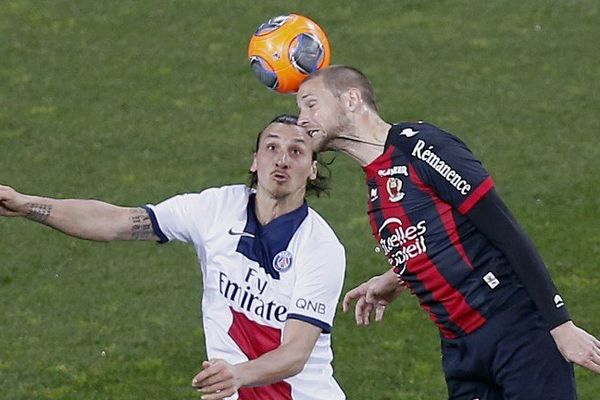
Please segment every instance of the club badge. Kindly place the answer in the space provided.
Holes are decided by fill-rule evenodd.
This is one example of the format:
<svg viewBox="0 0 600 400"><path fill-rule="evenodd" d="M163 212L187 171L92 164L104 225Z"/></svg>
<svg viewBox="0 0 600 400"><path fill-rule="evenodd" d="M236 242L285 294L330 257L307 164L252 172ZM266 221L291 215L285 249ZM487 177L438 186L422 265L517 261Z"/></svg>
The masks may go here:
<svg viewBox="0 0 600 400"><path fill-rule="evenodd" d="M275 255L273 259L273 268L280 273L287 272L291 268L292 264L292 255L289 251L283 250Z"/></svg>
<svg viewBox="0 0 600 400"><path fill-rule="evenodd" d="M392 202L397 202L403 199L405 195L405 193L401 191L403 184L402 180L394 177L390 177L387 181L386 187L389 195L389 200Z"/></svg>

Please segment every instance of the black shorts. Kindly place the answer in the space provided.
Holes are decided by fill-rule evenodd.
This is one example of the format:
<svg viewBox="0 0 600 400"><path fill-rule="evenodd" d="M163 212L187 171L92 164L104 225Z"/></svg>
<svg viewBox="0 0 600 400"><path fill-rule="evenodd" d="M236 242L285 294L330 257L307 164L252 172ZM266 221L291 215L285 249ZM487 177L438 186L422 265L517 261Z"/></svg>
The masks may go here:
<svg viewBox="0 0 600 400"><path fill-rule="evenodd" d="M491 318L483 327L464 337L450 340L442 339L443 368L445 373L450 400L573 400L577 399L573 366L562 357L550 333L544 326L539 313L529 298L518 296L522 300L514 301L512 305Z"/></svg>

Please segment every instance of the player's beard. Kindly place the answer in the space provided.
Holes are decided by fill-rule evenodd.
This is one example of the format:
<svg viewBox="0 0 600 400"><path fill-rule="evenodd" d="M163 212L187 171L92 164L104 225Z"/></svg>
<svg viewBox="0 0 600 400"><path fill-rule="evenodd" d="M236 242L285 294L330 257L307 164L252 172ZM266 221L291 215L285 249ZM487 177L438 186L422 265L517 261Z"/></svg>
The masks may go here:
<svg viewBox="0 0 600 400"><path fill-rule="evenodd" d="M333 123L323 131L321 139L316 141L313 138L314 151L319 152L330 150L336 150L338 149L335 143L336 139L340 136L345 136L353 134L352 126L351 122L339 105L338 108L334 114L336 117Z"/></svg>

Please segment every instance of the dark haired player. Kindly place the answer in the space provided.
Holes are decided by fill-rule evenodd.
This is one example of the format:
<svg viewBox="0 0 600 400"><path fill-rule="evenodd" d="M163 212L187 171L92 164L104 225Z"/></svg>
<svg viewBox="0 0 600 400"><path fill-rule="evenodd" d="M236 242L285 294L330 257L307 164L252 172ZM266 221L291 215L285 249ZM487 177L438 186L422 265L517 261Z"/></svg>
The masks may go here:
<svg viewBox="0 0 600 400"><path fill-rule="evenodd" d="M347 293L344 299L345 311L353 299L358 299L355 309L357 324L368 324L372 310L380 320L384 307L399 294L405 285L419 298L420 303L440 330L442 341L443 363L450 399L522 399L567 400L576 398L574 374L570 360L600 374L600 341L573 324L565 306L535 248L495 191L492 178L460 139L425 122L392 124L385 122L378 114L371 85L361 71L345 66L333 66L313 73L301 86L296 96L300 112L299 123L308 130L316 150L332 149L342 151L361 164L367 179L369 217L373 234L392 267L390 271L363 284Z"/></svg>
<svg viewBox="0 0 600 400"><path fill-rule="evenodd" d="M136 208L119 207L93 200L61 200L23 195L6 186L0 186L0 215L24 217L47 225L76 237L96 241L133 240L185 241L195 246L203 277L202 314L208 359L192 382L207 400L220 399L262 400L266 399L335 400L346 398L332 375L330 333L336 306L342 287L345 268L344 249L329 226L304 200L308 181L310 190L323 191L325 181L319 175L316 158L305 130L297 125L295 117L283 115L274 119L260 134L251 168L256 188L238 185L207 189L201 192L175 196L159 204Z"/></svg>

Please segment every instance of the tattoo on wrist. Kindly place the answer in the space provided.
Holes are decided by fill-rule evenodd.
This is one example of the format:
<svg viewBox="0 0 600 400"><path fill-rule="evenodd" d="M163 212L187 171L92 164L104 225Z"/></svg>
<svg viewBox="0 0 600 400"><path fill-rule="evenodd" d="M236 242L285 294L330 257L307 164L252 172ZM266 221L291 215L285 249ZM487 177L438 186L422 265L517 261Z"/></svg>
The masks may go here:
<svg viewBox="0 0 600 400"><path fill-rule="evenodd" d="M152 238L154 234L151 221L148 215L147 211L142 208L138 208L131 211L130 221L132 222L131 229L131 240L147 240Z"/></svg>
<svg viewBox="0 0 600 400"><path fill-rule="evenodd" d="M29 203L27 205L28 211L26 215L27 218L38 222L44 223L50 217L52 210L52 206L47 204Z"/></svg>

